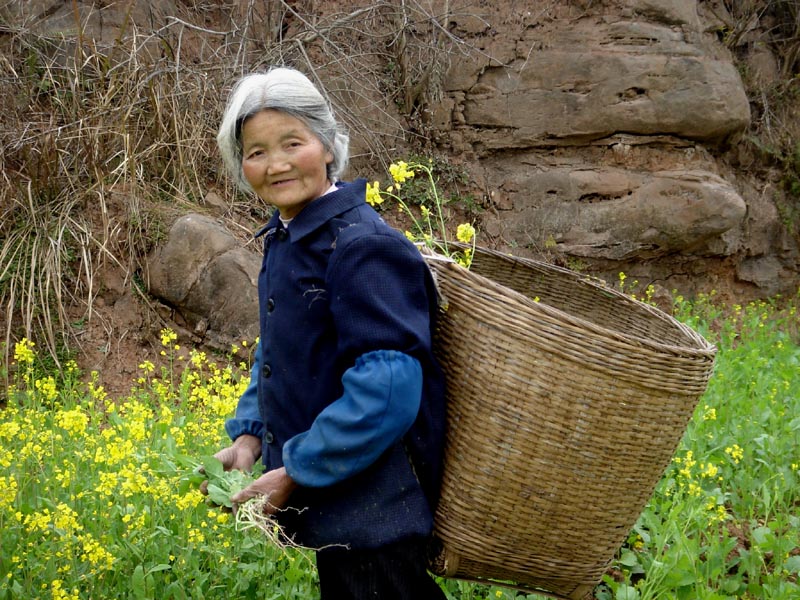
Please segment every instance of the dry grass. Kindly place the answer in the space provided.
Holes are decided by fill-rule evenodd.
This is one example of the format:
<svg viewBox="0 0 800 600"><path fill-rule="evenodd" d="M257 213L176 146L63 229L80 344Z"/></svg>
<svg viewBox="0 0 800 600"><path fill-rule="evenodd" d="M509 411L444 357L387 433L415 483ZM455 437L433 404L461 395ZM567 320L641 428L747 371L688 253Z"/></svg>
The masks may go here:
<svg viewBox="0 0 800 600"><path fill-rule="evenodd" d="M153 40L134 34L105 49L80 34L75 37L49 37L20 28L8 39L2 76L10 111L3 124L0 166L5 179L0 190L0 227L4 240L0 257L0 301L6 308L4 336L8 345L14 331L44 342L56 362L70 339L68 306L84 306L84 318L92 318L92 303L99 290L95 274L106 260L119 264L132 277L153 240L153 208L165 203L173 205L199 200L217 171L209 121L218 109L218 93L200 70L166 68L169 61L151 58L147 47ZM111 208L113 194L123 195L124 201Z"/></svg>
<svg viewBox="0 0 800 600"><path fill-rule="evenodd" d="M73 5L74 19L69 31L46 32L10 9L12 1L0 6L0 88L5 106L0 128L0 238L0 292L6 359L12 342L23 335L45 345L57 363L74 341L70 321L97 318L92 306L99 291L98 271L110 262L123 270L129 284L143 268L145 254L156 243L175 212L202 209L207 191L214 190L228 202L229 214L262 219L264 215L234 189L221 171L214 136L228 87L242 73L276 64L293 65L324 81L336 109L360 143L361 154L353 159L386 165L396 156L398 146L425 142L426 107L436 96L451 53L463 46L445 30L447 18L416 1L379 2L321 16L301 15L290 2L201 3L183 0L180 14L166 15L145 31L129 11L112 42L96 40L85 28L96 8Z"/></svg>

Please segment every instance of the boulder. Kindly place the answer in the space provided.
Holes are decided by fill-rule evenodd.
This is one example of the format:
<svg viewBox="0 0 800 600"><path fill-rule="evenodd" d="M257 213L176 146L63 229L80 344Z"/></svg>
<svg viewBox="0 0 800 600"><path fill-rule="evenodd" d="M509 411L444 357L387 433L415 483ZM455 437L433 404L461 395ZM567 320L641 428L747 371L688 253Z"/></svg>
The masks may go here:
<svg viewBox="0 0 800 600"><path fill-rule="evenodd" d="M203 215L189 214L178 219L172 226L166 243L155 250L148 259L149 291L178 312L183 319L202 341L217 348L229 349L232 344L246 340L253 341L258 335L258 300L257 281L260 264L260 256L242 247L241 243L219 222Z"/></svg>

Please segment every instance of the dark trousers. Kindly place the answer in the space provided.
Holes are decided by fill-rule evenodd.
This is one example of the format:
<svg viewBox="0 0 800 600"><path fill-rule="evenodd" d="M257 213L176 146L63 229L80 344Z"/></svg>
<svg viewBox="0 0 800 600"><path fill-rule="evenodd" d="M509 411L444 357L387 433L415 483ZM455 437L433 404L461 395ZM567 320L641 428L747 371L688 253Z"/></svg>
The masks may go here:
<svg viewBox="0 0 800 600"><path fill-rule="evenodd" d="M445 600L446 596L427 571L427 554L425 540L415 538L374 549L350 550L335 547L317 551L317 562L322 600Z"/></svg>

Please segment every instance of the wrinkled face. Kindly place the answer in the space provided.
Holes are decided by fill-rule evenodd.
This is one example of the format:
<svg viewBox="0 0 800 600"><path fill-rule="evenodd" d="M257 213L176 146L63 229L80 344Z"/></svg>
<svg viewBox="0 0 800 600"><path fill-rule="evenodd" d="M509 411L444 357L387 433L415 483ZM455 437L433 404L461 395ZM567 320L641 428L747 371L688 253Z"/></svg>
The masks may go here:
<svg viewBox="0 0 800 600"><path fill-rule="evenodd" d="M327 151L319 138L299 119L277 110L268 109L259 112L247 119L242 126L242 145L243 151L242 168L244 177L258 195L266 202L276 207L284 219L293 218L308 204L325 193L331 184L327 177L327 165L333 161L333 155Z"/></svg>

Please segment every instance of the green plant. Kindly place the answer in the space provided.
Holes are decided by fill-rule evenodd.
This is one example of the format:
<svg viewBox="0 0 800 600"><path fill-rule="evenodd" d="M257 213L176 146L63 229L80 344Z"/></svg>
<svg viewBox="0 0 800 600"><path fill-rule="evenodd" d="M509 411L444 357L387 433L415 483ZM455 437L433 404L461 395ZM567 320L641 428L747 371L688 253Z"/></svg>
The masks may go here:
<svg viewBox="0 0 800 600"><path fill-rule="evenodd" d="M710 294L689 302L677 295L675 301L677 315L717 344L719 350L715 372L674 458L617 559L616 567L623 575L622 582L607 576L605 586L611 597L652 598L723 598L760 597L791 598L799 593L800 535L794 507L800 499L800 453L794 440L800 431L798 398L792 391L800 382L796 366L800 349L790 336L796 318L796 300L753 303L724 307Z"/></svg>
<svg viewBox="0 0 800 600"><path fill-rule="evenodd" d="M263 598L301 599L315 596L316 576L309 552L279 545L254 529L242 530L230 514L219 509L198 491L196 467L203 463L224 495L249 480L237 474L225 475L209 458L225 440L222 426L248 382L249 365L245 362L219 366L199 351L184 351L167 329L161 337L163 352L174 357L158 370L151 361L143 361L127 395L111 399L92 373L83 378L72 362L59 374L40 360L35 344L25 339L12 347L12 363L0 363L13 380L0 416L0 600L43 597L74 600L88 598ZM596 594L597 600L674 598L678 599L795 598L800 594L800 520L795 509L800 501L800 414L797 323L797 297L727 306L710 294L691 301L675 297L676 315L716 343L719 350L715 372L674 457ZM439 579L448 598L483 600L519 597L512 589Z"/></svg>
<svg viewBox="0 0 800 600"><path fill-rule="evenodd" d="M237 469L226 471L220 461L212 456L202 458L202 470L196 470L190 480L191 482L199 485L200 481L204 479L208 482L207 486L208 498L212 504L232 508L231 497L255 481L259 474L263 471L263 465L255 465L262 467L261 469L256 468L251 472L244 472Z"/></svg>
<svg viewBox="0 0 800 600"><path fill-rule="evenodd" d="M411 230L406 230L406 236L412 241L417 242L454 260L463 266L468 268L471 262L476 242L476 230L472 224L464 223L457 225L455 239L462 244L472 244L471 247L461 248L450 244L444 211L444 201L439 192L431 161L425 162L413 162L398 161L390 164L389 171L393 182L386 189L381 189L379 180L367 184L366 201L373 206L381 206L386 199L392 199L404 214L411 219ZM413 182L414 186L411 195L406 190ZM415 178L418 172L424 173L422 180ZM415 208L408 199L409 195L414 200Z"/></svg>
<svg viewBox="0 0 800 600"><path fill-rule="evenodd" d="M0 548L0 599L44 597L62 599L123 597L128 598L200 598L259 597L265 581L280 598L308 598L315 581L306 556L297 550L272 548L262 537L238 534L231 514L207 503L192 479L196 463L220 444L222 419L229 414L247 383L247 365L219 367L197 351L175 357L176 366L157 373L153 363L144 361L127 397L112 400L96 382L96 373L83 382L73 364L60 380L43 373L33 344L25 339L14 346L15 379L0 421ZM167 330L161 343L168 354L181 352Z"/></svg>

